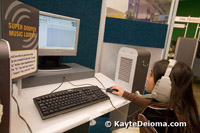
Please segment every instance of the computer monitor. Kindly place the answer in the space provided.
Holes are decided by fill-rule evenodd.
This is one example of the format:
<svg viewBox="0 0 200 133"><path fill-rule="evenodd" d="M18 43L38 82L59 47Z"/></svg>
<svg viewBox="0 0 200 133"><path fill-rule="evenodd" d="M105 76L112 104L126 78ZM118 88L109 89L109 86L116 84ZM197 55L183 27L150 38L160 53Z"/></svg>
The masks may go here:
<svg viewBox="0 0 200 133"><path fill-rule="evenodd" d="M68 17L51 13L40 11L39 14L39 48L38 46L39 52L39 56L41 56L39 64L39 69L52 70L61 69L65 69L69 67L69 66L62 64L59 63L60 57L63 56L76 56L77 54L78 38L79 34L79 30L80 20L76 18Z"/></svg>

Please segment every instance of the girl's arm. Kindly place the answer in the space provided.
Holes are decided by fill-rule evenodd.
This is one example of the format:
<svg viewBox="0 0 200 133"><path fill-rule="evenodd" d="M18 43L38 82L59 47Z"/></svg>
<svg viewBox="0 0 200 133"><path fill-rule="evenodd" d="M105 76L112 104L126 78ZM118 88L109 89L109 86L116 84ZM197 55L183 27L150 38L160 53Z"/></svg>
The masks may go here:
<svg viewBox="0 0 200 133"><path fill-rule="evenodd" d="M133 93L131 93L124 91L123 95L121 96L129 100L135 104L140 107L144 107L150 104L151 102L151 100L149 99L144 98L140 97Z"/></svg>
<svg viewBox="0 0 200 133"><path fill-rule="evenodd" d="M119 96L121 96L129 100L135 104L140 107L144 107L152 102L151 101L150 99L143 98L136 95L137 94L127 92L123 90L124 89L118 86L112 86L109 88L113 89L118 90L111 93L115 94Z"/></svg>

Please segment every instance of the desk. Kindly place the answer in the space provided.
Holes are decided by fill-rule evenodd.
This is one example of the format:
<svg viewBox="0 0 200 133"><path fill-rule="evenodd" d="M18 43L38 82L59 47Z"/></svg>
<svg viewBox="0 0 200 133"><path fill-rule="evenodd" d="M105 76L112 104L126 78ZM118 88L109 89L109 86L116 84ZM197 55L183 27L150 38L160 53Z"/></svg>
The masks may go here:
<svg viewBox="0 0 200 133"><path fill-rule="evenodd" d="M14 95L19 103L21 114L26 120L29 124L33 132L34 133L58 133L66 131L78 126L98 117L114 110L109 101L109 100L105 101L74 111L54 117L46 120L42 120L36 107L33 102L33 98L42 95L49 93L60 85L60 83L56 83L58 84L54 84L34 87L28 88L22 90L22 95L20 96L17 95L17 89L16 85L13 85L14 93ZM18 117L17 112L17 108L15 103L13 99L11 101L11 133L29 133L28 129L23 121ZM115 107L119 108L131 102L123 98L112 94L108 94ZM105 87L109 87L113 85L114 85L114 83L111 79L100 73L96 73L95 76L103 83ZM103 88L99 82L94 78L89 78L87 79L72 81L72 83L78 85L87 83L99 86L101 88ZM67 82L64 82L62 86L60 87L58 91L61 90L67 89L76 88Z"/></svg>

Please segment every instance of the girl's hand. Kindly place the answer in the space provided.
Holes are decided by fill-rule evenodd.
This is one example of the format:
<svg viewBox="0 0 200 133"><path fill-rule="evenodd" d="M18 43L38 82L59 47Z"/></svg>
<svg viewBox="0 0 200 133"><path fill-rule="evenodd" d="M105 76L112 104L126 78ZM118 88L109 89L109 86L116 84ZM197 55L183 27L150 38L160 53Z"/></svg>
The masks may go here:
<svg viewBox="0 0 200 133"><path fill-rule="evenodd" d="M114 91L111 93L118 95L118 96L122 96L124 92L125 91L121 88L117 86L111 86L110 89L114 89L118 91Z"/></svg>

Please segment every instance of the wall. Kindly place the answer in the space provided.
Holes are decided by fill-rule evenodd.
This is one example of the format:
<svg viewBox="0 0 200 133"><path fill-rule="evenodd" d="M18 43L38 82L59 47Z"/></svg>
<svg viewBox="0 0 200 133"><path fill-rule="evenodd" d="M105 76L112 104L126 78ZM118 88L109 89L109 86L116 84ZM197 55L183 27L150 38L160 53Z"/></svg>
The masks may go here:
<svg viewBox="0 0 200 133"><path fill-rule="evenodd" d="M80 20L80 27L79 34L78 47L77 56L73 57L63 57L62 62L72 62L80 64L90 68L94 69L96 56L97 45L99 29L100 16L101 12L102 0L19 0L27 4L39 9L39 10L48 12L62 15L72 17L79 18Z"/></svg>
<svg viewBox="0 0 200 133"><path fill-rule="evenodd" d="M199 8L200 4L200 0L186 0L184 1L180 1L178 6L177 15L175 16L187 16L196 17L200 17L200 12ZM183 29L174 28L172 39L173 40L177 40L178 37L183 37L184 35L185 30ZM193 38L195 34L197 24L189 24L189 25L186 37Z"/></svg>

